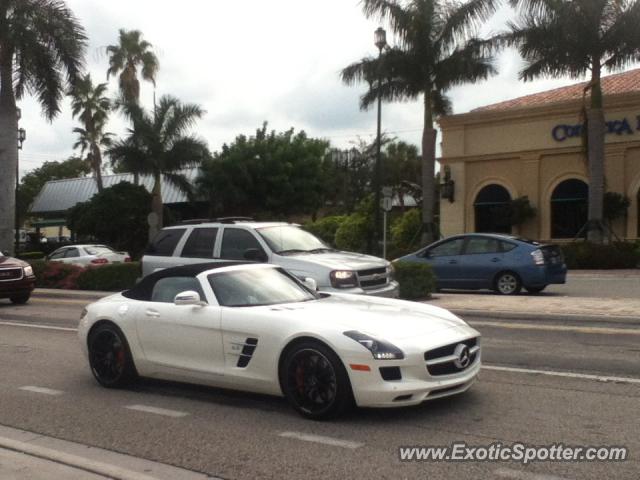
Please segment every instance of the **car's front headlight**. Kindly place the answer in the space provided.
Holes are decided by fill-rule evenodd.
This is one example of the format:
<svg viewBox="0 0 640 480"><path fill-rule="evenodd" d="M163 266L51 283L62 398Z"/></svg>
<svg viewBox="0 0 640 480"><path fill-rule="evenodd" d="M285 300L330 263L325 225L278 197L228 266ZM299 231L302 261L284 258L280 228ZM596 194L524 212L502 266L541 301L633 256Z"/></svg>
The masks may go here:
<svg viewBox="0 0 640 480"><path fill-rule="evenodd" d="M396 269L392 262L388 266L388 273L389 279L390 281L395 280Z"/></svg>
<svg viewBox="0 0 640 480"><path fill-rule="evenodd" d="M392 344L372 337L354 330L352 331L346 331L342 333L348 337L354 340L370 351L374 359L383 360L399 360L404 358L404 353L399 348Z"/></svg>
<svg viewBox="0 0 640 480"><path fill-rule="evenodd" d="M27 266L23 268L24 272L24 276L28 277L33 276L33 270L32 266Z"/></svg>
<svg viewBox="0 0 640 480"><path fill-rule="evenodd" d="M335 270L330 273L330 279L331 285L335 288L348 288L357 287L358 283L356 275L354 271L346 270Z"/></svg>

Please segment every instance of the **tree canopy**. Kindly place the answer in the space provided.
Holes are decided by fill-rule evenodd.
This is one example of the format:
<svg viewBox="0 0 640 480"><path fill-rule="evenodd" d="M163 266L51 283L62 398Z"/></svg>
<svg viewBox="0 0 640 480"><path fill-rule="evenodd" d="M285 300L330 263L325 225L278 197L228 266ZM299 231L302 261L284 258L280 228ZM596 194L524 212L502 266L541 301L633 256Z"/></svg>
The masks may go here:
<svg viewBox="0 0 640 480"><path fill-rule="evenodd" d="M202 165L202 173L196 184L201 195L209 200L212 215L224 214L229 215L252 214L278 216L303 213L313 213L324 204L330 179L329 172L332 164L328 152L328 141L308 137L304 131L295 133L293 129L284 132L268 131L266 122L253 136L238 135L233 143L224 145L220 151Z"/></svg>

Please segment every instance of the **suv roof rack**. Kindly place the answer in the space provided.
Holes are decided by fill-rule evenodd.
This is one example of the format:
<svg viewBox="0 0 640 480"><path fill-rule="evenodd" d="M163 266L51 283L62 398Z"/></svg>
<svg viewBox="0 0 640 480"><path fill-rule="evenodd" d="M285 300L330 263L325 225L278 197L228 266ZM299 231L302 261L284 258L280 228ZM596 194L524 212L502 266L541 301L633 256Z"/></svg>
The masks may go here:
<svg viewBox="0 0 640 480"><path fill-rule="evenodd" d="M254 221L255 220L251 217L234 216L236 217L222 217L210 219L194 219L184 220L179 223L182 225L192 225L206 223L215 223L232 224L236 222Z"/></svg>

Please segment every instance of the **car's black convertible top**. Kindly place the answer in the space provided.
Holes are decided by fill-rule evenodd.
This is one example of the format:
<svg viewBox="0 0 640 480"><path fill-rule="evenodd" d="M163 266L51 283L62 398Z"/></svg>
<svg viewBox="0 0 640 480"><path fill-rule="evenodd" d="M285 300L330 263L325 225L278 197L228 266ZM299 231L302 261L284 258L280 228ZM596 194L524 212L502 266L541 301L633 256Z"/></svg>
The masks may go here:
<svg viewBox="0 0 640 480"><path fill-rule="evenodd" d="M195 277L201 273L208 270L221 268L230 266L247 264L256 262L232 261L225 261L223 262L215 262L192 264L168 268L157 271L146 276L136 285L132 288L123 292L122 295L128 298L137 300L148 301L151 299L154 286L160 279L170 277Z"/></svg>

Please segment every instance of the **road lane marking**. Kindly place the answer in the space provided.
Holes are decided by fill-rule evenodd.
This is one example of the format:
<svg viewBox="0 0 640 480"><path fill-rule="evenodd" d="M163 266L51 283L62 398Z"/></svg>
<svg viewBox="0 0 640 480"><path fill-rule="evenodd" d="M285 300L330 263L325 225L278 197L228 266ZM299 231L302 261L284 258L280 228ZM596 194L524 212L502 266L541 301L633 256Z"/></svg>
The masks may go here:
<svg viewBox="0 0 640 480"><path fill-rule="evenodd" d="M495 469L494 474L499 477L504 478L515 480L567 480L566 477L561 477L554 475L540 474L507 468L500 468L496 470Z"/></svg>
<svg viewBox="0 0 640 480"><path fill-rule="evenodd" d="M36 324L31 324L15 322L4 321L0 321L0 325L9 326L21 327L41 329L52 330L73 332L77 332L79 330L76 328L64 327L60 327L48 325Z"/></svg>
<svg viewBox="0 0 640 480"><path fill-rule="evenodd" d="M491 327L509 329L539 330L548 331L561 331L594 334L617 335L640 335L640 330L636 329L613 328L603 327L585 327L562 325L536 324L526 323L513 323L499 322L477 321L467 321L470 326ZM606 317L603 317L603 321L606 321Z"/></svg>
<svg viewBox="0 0 640 480"><path fill-rule="evenodd" d="M605 376L578 373L563 371L542 370L490 365L482 365L483 370L503 371L506 372L532 374L540 374L550 376L556 376L560 377L593 380L601 382L610 382L623 383L640 384L640 378L625 377Z"/></svg>
<svg viewBox="0 0 640 480"><path fill-rule="evenodd" d="M23 387L19 387L19 390L27 391L35 393L39 393L49 395L55 396L58 395L62 395L64 392L58 390L50 389L45 387L29 386L21 386Z"/></svg>
<svg viewBox="0 0 640 480"><path fill-rule="evenodd" d="M286 431L278 434L280 437L291 438L303 441L317 443L350 449L354 450L364 446L364 443L355 442L324 436L314 435L302 433L300 432Z"/></svg>
<svg viewBox="0 0 640 480"><path fill-rule="evenodd" d="M188 413L180 411L166 409L149 406L143 405L130 405L125 407L126 408L132 410L138 411L171 417L176 418L184 417L189 415Z"/></svg>

